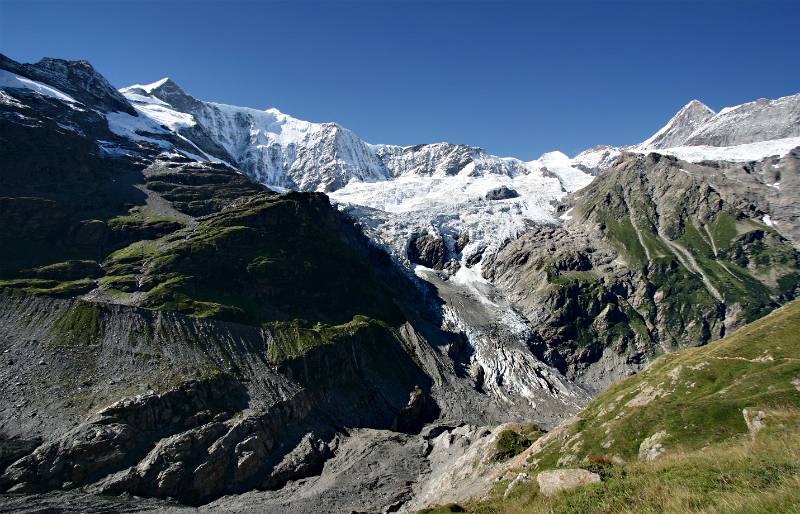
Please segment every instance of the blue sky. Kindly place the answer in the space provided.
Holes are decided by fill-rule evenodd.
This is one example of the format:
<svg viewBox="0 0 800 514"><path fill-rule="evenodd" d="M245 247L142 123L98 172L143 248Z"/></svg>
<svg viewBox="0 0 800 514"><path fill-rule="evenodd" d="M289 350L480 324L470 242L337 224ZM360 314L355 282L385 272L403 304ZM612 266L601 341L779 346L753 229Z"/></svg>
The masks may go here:
<svg viewBox="0 0 800 514"><path fill-rule="evenodd" d="M197 98L260 108L274 107L302 119L339 122L370 142L406 145L444 140L481 146L493 153L530 159L555 148L573 154L594 144L629 144L645 139L691 98L697 98L715 109L761 97L771 98L800 92L799 2L742 1L512 2L392 2L379 0L355 2L233 2L77 1L52 3L34 0L17 3L0 0L0 51L19 61L31 62L46 56L88 60L117 87L171 77Z"/></svg>

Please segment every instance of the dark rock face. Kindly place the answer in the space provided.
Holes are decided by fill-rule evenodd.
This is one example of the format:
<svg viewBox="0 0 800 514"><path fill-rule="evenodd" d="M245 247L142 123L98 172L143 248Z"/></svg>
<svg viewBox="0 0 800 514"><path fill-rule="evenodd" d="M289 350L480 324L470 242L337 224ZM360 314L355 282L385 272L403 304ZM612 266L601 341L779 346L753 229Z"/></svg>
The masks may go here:
<svg viewBox="0 0 800 514"><path fill-rule="evenodd" d="M183 112L192 112L202 107L202 103L185 92L180 86L170 79L166 79L165 81L151 91L151 95L169 104ZM147 94L144 90L141 94Z"/></svg>
<svg viewBox="0 0 800 514"><path fill-rule="evenodd" d="M97 108L107 112L120 111L136 116L136 111L122 95L101 75L86 61L68 61L60 59L45 58L34 64L20 64L0 54L0 68L16 73L52 86L71 96L77 100L93 108Z"/></svg>
<svg viewBox="0 0 800 514"><path fill-rule="evenodd" d="M134 462L156 439L204 421L197 413L202 411L209 419L223 410L226 404L232 407L243 400L241 386L223 378L206 382L185 382L179 388L161 395L150 394L118 402L108 407L57 440L40 446L31 454L12 464L0 478L0 482L12 492L27 492L58 487L84 485Z"/></svg>
<svg viewBox="0 0 800 514"><path fill-rule="evenodd" d="M491 190L485 195L485 199L489 201L515 198L519 197L519 193L515 190L505 186L501 186L492 190Z"/></svg>
<svg viewBox="0 0 800 514"><path fill-rule="evenodd" d="M227 420L210 419L204 424L160 440L137 465L107 478L100 483L100 490L107 494L131 493L136 495L163 498L176 498L188 504L202 504L225 493L239 492L255 487L281 486L288 480L307 476L321 467L329 453L326 445L309 434L280 462L275 462L282 453L280 447L293 441L292 435L285 441L285 427L309 414L310 402L293 399L276 405L264 414L246 414ZM269 473L266 482L262 478L265 473ZM199 414L209 417L202 410Z"/></svg>
<svg viewBox="0 0 800 514"><path fill-rule="evenodd" d="M471 267L479 263L482 259L485 251L485 247L481 247L476 251L472 254L467 257L465 263L467 267Z"/></svg>
<svg viewBox="0 0 800 514"><path fill-rule="evenodd" d="M1 490L19 493L70 489L90 484L94 490L109 494L129 493L146 497L173 498L194 506L227 494L282 487L286 482L318 473L334 450L337 427L356 426L413 431L437 414L436 401L428 396L432 381L406 352L406 346L420 342L377 326L293 357L276 366L269 363L270 342L258 328L124 307L31 297L4 297L0 327L9 337L0 347L15 364L15 382L1 401L25 398L23 409L2 411L0 421L11 436L4 464L9 465L0 479ZM143 384L179 382L161 391L127 397L124 392ZM10 444L31 431L23 425L30 424L46 437L44 443ZM87 417L73 428L62 416L71 411L87 412ZM92 404L120 397L124 398L92 414ZM135 356L155 352L163 356L152 362ZM63 338L65 320L69 320L72 339ZM38 375L47 371L47 386L39 385ZM27 341L29 330L41 336L35 341ZM12 368L2 367L3 379Z"/></svg>
<svg viewBox="0 0 800 514"><path fill-rule="evenodd" d="M425 421L426 403L424 391L420 387L415 386L414 390L410 393L408 403L400 412L392 424L392 430L403 432L412 432L419 431L422 427Z"/></svg>
<svg viewBox="0 0 800 514"><path fill-rule="evenodd" d="M427 234L423 235L418 234L409 239L407 251L407 255L410 262L423 265L430 268L439 270L443 268L445 263L446 247L444 239L440 236L435 236Z"/></svg>
<svg viewBox="0 0 800 514"><path fill-rule="evenodd" d="M455 242L455 251L460 254L469 243L470 239L469 232L465 231L461 232Z"/></svg>

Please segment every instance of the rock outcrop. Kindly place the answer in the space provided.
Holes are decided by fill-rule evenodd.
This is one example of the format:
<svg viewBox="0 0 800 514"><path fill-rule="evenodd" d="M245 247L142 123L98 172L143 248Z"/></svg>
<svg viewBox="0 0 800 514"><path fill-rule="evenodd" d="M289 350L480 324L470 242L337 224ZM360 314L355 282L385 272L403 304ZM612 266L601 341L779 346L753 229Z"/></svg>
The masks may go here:
<svg viewBox="0 0 800 514"><path fill-rule="evenodd" d="M545 471L537 474L536 479L542 494L546 496L551 496L562 491L568 491L588 484L601 482L600 475L584 469L559 469L557 470Z"/></svg>
<svg viewBox="0 0 800 514"><path fill-rule="evenodd" d="M515 190L504 186L486 192L485 199L490 201L495 200L500 200L514 198L519 197L519 193Z"/></svg>
<svg viewBox="0 0 800 514"><path fill-rule="evenodd" d="M441 270L444 266L447 247L441 236L428 234L417 234L410 239L408 243L407 256L410 262L416 264L420 264L429 268Z"/></svg>

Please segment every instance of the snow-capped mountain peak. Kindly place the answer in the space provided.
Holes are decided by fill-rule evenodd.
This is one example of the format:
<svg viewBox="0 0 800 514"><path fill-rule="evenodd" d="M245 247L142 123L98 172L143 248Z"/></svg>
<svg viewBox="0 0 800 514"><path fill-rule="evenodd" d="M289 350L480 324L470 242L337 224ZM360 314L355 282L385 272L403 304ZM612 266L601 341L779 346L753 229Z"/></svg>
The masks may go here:
<svg viewBox="0 0 800 514"><path fill-rule="evenodd" d="M681 147L731 147L800 137L800 93L772 100L761 99L734 106L724 108L717 113L698 101L694 100L681 109L664 127L645 141L633 148L634 151L648 151Z"/></svg>
<svg viewBox="0 0 800 514"><path fill-rule="evenodd" d="M143 91L147 94L151 94L155 89L159 88L169 82L177 86L169 77L165 77L161 79L149 84L136 84L123 88L120 90L123 94L126 92L133 90L139 90Z"/></svg>
<svg viewBox="0 0 800 514"><path fill-rule="evenodd" d="M652 136L636 147L643 150L680 146L695 130L708 120L714 116L714 111L698 100L694 99L681 108L676 115L671 118L668 123Z"/></svg>

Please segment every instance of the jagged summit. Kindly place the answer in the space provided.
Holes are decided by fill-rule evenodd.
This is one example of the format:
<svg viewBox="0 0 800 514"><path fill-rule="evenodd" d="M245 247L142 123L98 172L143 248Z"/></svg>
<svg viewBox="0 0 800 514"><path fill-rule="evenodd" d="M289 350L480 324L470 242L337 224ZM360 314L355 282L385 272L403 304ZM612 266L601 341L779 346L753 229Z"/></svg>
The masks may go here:
<svg viewBox="0 0 800 514"><path fill-rule="evenodd" d="M709 111L713 113L714 111L701 101L697 99L693 99L685 105L682 110L696 109L700 109Z"/></svg>
<svg viewBox="0 0 800 514"><path fill-rule="evenodd" d="M725 108L711 118L686 139L685 145L729 146L747 144L771 140L800 137L800 93L771 100L761 99L735 106Z"/></svg>
<svg viewBox="0 0 800 514"><path fill-rule="evenodd" d="M178 111L185 113L189 113L201 107L202 103L187 93L175 82L169 76L152 83L143 85L136 84L118 90L130 100L134 102L142 102L144 97L150 97L155 98L170 105Z"/></svg>
<svg viewBox="0 0 800 514"><path fill-rule="evenodd" d="M724 108L716 113L698 100L693 100L687 104L661 129L648 139L633 148L642 151L689 146L725 147L800 137L800 93L772 100L761 99L734 106Z"/></svg>
<svg viewBox="0 0 800 514"><path fill-rule="evenodd" d="M146 84L135 84L121 89L120 92L125 92L135 90L141 90L148 94L150 94L155 90L166 84L169 84L178 88L177 84L168 77L165 77L152 83Z"/></svg>
<svg viewBox="0 0 800 514"><path fill-rule="evenodd" d="M69 95L76 100L97 109L109 112L119 111L134 115L135 111L124 97L99 73L86 60L70 61L61 59L45 58L34 64L25 64L19 63L0 53L0 69L4 69L30 79L45 83Z"/></svg>
<svg viewBox="0 0 800 514"><path fill-rule="evenodd" d="M679 146L699 127L706 121L715 115L714 111L698 100L694 99L685 105L668 123L652 136L637 146L642 149L650 149L667 148Z"/></svg>

